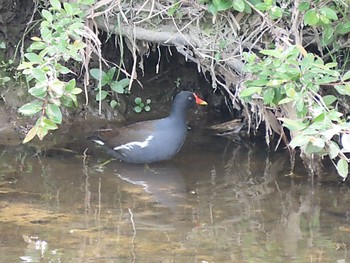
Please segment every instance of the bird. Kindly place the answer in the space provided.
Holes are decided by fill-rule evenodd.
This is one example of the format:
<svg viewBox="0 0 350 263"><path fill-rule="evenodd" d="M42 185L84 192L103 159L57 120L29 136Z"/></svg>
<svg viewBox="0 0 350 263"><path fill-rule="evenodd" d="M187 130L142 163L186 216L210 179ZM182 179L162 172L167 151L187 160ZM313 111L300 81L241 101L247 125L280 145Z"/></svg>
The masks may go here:
<svg viewBox="0 0 350 263"><path fill-rule="evenodd" d="M207 105L207 102L200 98L195 93L188 91L182 91L176 95L171 108L170 114L166 117L159 119L139 122L119 128L97 130L89 139L98 144L104 146L108 154L115 158L127 163L146 164L169 160L178 153L182 146L186 137L188 127L187 126L186 113L187 109L199 105Z"/></svg>

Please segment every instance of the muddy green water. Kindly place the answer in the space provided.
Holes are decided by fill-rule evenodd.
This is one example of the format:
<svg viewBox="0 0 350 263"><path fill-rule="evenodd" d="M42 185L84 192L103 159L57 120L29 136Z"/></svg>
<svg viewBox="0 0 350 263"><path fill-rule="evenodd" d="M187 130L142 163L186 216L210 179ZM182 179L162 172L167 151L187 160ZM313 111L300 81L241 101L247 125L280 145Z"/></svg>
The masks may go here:
<svg viewBox="0 0 350 263"><path fill-rule="evenodd" d="M210 262L328 262L341 263L350 262L350 257L347 252L350 239L350 190L347 183L341 183L332 167L324 167L325 173L321 182L312 182L298 160L294 175L290 176L289 154L282 152L269 152L264 143L236 142L225 138L215 137L193 130L189 135L181 152L171 161L145 167L141 165L128 165L115 161L100 167L106 156L97 157L98 151L89 152L90 156L84 158L82 154L85 148L92 146L85 142L85 137L75 132L69 132L68 143L52 147L41 155L37 155L38 150L31 146L0 146L0 262Z"/></svg>

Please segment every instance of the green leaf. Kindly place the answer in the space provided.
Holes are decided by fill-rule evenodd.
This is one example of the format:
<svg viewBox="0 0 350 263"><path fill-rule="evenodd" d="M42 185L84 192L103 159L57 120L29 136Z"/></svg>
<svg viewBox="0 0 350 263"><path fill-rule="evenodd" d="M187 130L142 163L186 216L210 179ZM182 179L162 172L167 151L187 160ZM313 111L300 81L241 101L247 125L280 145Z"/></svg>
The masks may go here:
<svg viewBox="0 0 350 263"><path fill-rule="evenodd" d="M118 81L113 81L110 85L111 89L116 92L120 94L123 94L124 93L124 89L120 84Z"/></svg>
<svg viewBox="0 0 350 263"><path fill-rule="evenodd" d="M135 104L139 105L140 104L142 103L142 99L140 97L136 97L134 100Z"/></svg>
<svg viewBox="0 0 350 263"><path fill-rule="evenodd" d="M29 130L25 137L23 141L23 145L24 144L30 141L37 135L38 128L39 127L35 126Z"/></svg>
<svg viewBox="0 0 350 263"><path fill-rule="evenodd" d="M277 19L282 17L283 13L282 9L281 8L277 6L273 6L269 11L270 15L272 19Z"/></svg>
<svg viewBox="0 0 350 263"><path fill-rule="evenodd" d="M57 124L52 121L52 120L45 118L44 117L41 123L41 127L45 129L46 130L54 130L58 129L58 128Z"/></svg>
<svg viewBox="0 0 350 263"><path fill-rule="evenodd" d="M125 87L129 86L130 80L131 79L125 78L119 81L115 81L111 83L111 89L118 93L122 94L125 93Z"/></svg>
<svg viewBox="0 0 350 263"><path fill-rule="evenodd" d="M95 2L95 0L80 0L80 4L85 5L93 5Z"/></svg>
<svg viewBox="0 0 350 263"><path fill-rule="evenodd" d="M243 12L245 9L245 2L242 0L234 0L232 3L232 7L239 12Z"/></svg>
<svg viewBox="0 0 350 263"><path fill-rule="evenodd" d="M339 65L338 64L337 62L329 62L331 63L327 63L323 66L326 66L324 67L328 69L335 68ZM334 74L331 75L338 75L335 71Z"/></svg>
<svg viewBox="0 0 350 263"><path fill-rule="evenodd" d="M96 101L101 101L105 99L107 97L108 93L107 91L103 90L99 91L96 95Z"/></svg>
<svg viewBox="0 0 350 263"><path fill-rule="evenodd" d="M216 7L218 11L224 11L230 8L232 4L231 0L212 0L213 3Z"/></svg>
<svg viewBox="0 0 350 263"><path fill-rule="evenodd" d="M336 167L339 175L344 178L344 181L347 177L348 173L348 162L346 160L342 159L340 159L337 163Z"/></svg>
<svg viewBox="0 0 350 263"><path fill-rule="evenodd" d="M319 13L320 11L320 14L330 19L331 20L338 20L338 17L335 11L331 8L325 6L321 8L320 7Z"/></svg>
<svg viewBox="0 0 350 263"><path fill-rule="evenodd" d="M333 121L339 122L341 121L340 118L344 115L336 110L330 110L328 113L328 118Z"/></svg>
<svg viewBox="0 0 350 263"><path fill-rule="evenodd" d="M313 120L313 123L318 122L323 122L325 119L325 114L323 111L322 113L318 115L314 118L313 118L312 122Z"/></svg>
<svg viewBox="0 0 350 263"><path fill-rule="evenodd" d="M90 71L91 76L95 79L99 81L101 77L101 85L102 87L108 83L110 83L110 80L108 76L105 72L101 70L101 71L98 68L92 69Z"/></svg>
<svg viewBox="0 0 350 263"><path fill-rule="evenodd" d="M344 84L346 85L336 85L334 86L338 93L342 95L346 95L350 96L350 84L348 83Z"/></svg>
<svg viewBox="0 0 350 263"><path fill-rule="evenodd" d="M68 15L73 16L74 14L73 8L72 5L66 2L64 2L63 5L65 10Z"/></svg>
<svg viewBox="0 0 350 263"><path fill-rule="evenodd" d="M110 102L110 106L113 108L115 108L118 104L115 100L111 100Z"/></svg>
<svg viewBox="0 0 350 263"><path fill-rule="evenodd" d="M60 98L56 97L51 97L48 101L60 107L61 105L61 96Z"/></svg>
<svg viewBox="0 0 350 263"><path fill-rule="evenodd" d="M34 41L42 41L40 37L31 37L30 39Z"/></svg>
<svg viewBox="0 0 350 263"><path fill-rule="evenodd" d="M69 94L65 95L61 98L62 104L66 107L70 107L77 106L77 103L76 96L72 94Z"/></svg>
<svg viewBox="0 0 350 263"><path fill-rule="evenodd" d="M83 25L81 22L78 22L74 23L70 25L69 24L69 29L73 31L77 30L82 29Z"/></svg>
<svg viewBox="0 0 350 263"><path fill-rule="evenodd" d="M319 148L323 149L325 145L325 141L324 140L320 138L315 138L317 139L311 140L312 145Z"/></svg>
<svg viewBox="0 0 350 263"><path fill-rule="evenodd" d="M66 84L63 82L57 79L52 82L51 82L49 87L49 91L52 91L54 94L51 93L50 95L55 98L55 97L60 98L64 93Z"/></svg>
<svg viewBox="0 0 350 263"><path fill-rule="evenodd" d="M134 109L134 110L136 113L140 113L142 110L143 109L139 106L135 106Z"/></svg>
<svg viewBox="0 0 350 263"><path fill-rule="evenodd" d="M330 19L323 15L319 15L320 21L325 24L328 25L330 24Z"/></svg>
<svg viewBox="0 0 350 263"><path fill-rule="evenodd" d="M326 130L321 132L321 134L325 140L329 142L334 136L339 134L340 132L340 128L338 129L337 130L338 126L334 126L336 127L332 129L328 129Z"/></svg>
<svg viewBox="0 0 350 263"><path fill-rule="evenodd" d="M52 37L53 39L51 30L46 27L44 27L42 26L40 30L42 38L46 45L51 44L52 39ZM37 43L36 41L35 43Z"/></svg>
<svg viewBox="0 0 350 263"><path fill-rule="evenodd" d="M30 46L30 50L41 50L47 47L47 44L43 42L33 42Z"/></svg>
<svg viewBox="0 0 350 263"><path fill-rule="evenodd" d="M214 57L216 62L220 61L221 59L221 54L218 52L217 52Z"/></svg>
<svg viewBox="0 0 350 263"><path fill-rule="evenodd" d="M241 98L248 97L254 94L260 94L262 89L261 87L251 87L244 89L240 94L240 96Z"/></svg>
<svg viewBox="0 0 350 263"><path fill-rule="evenodd" d="M271 4L263 3L258 3L254 6L259 10L262 11L267 11L270 7L271 9Z"/></svg>
<svg viewBox="0 0 350 263"><path fill-rule="evenodd" d="M38 83L38 84L28 90L28 91L32 96L42 99L46 96L47 91L47 87L49 87L45 84L42 84L42 85Z"/></svg>
<svg viewBox="0 0 350 263"><path fill-rule="evenodd" d="M65 89L66 92L72 92L73 90L76 86L76 82L74 78L72 79L66 84Z"/></svg>
<svg viewBox="0 0 350 263"><path fill-rule="evenodd" d="M6 76L1 78L0 76L0 84L2 84L2 85L11 80L11 78Z"/></svg>
<svg viewBox="0 0 350 263"><path fill-rule="evenodd" d="M243 52L244 58L249 64L254 63L257 57L258 56L254 53Z"/></svg>
<svg viewBox="0 0 350 263"><path fill-rule="evenodd" d="M208 6L208 9L207 7L208 12L212 13L214 17L215 16L216 16L218 12L218 8L212 3L211 2Z"/></svg>
<svg viewBox="0 0 350 263"><path fill-rule="evenodd" d="M279 118L282 122L283 120L283 126L287 127L290 131L299 131L304 129L308 126L306 124L302 123L302 121L288 119L286 118Z"/></svg>
<svg viewBox="0 0 350 263"><path fill-rule="evenodd" d="M303 99L299 97L300 98L295 98L296 104L296 108L299 114L306 114L306 113L308 110L305 106L304 100Z"/></svg>
<svg viewBox="0 0 350 263"><path fill-rule="evenodd" d="M74 88L71 92L72 94L77 95L81 93L82 93L82 89L78 88Z"/></svg>
<svg viewBox="0 0 350 263"><path fill-rule="evenodd" d="M52 8L59 11L61 8L61 4L59 0L50 0L50 5L51 3Z"/></svg>
<svg viewBox="0 0 350 263"><path fill-rule="evenodd" d="M246 81L245 83L247 87L251 87L255 86L260 87L266 86L268 82L268 80L263 78L261 78L256 80L250 81Z"/></svg>
<svg viewBox="0 0 350 263"><path fill-rule="evenodd" d="M308 143L310 144L307 144L304 150L307 155L316 154L320 154L322 152L322 148L319 147L312 144L313 143Z"/></svg>
<svg viewBox="0 0 350 263"><path fill-rule="evenodd" d="M56 69L58 73L63 74L67 74L71 72L69 68L65 67L58 63L56 65Z"/></svg>
<svg viewBox="0 0 350 263"><path fill-rule="evenodd" d="M61 35L61 38L59 38L56 45L55 46L59 51L63 53L64 52L65 54L63 55L68 55L72 57L73 57L72 53L69 52L71 51L67 51L68 47L68 43L69 44L66 39L66 37L62 37ZM68 60L70 58L66 59L64 56L64 60ZM76 52L74 51L73 51L74 53Z"/></svg>
<svg viewBox="0 0 350 263"><path fill-rule="evenodd" d="M328 141L329 151L329 156L332 160L333 159L339 155L340 151L338 144L336 144L336 143L332 141Z"/></svg>
<svg viewBox="0 0 350 263"><path fill-rule="evenodd" d="M338 78L336 77L330 77L326 76L322 78L315 81L315 84L322 85L322 84L326 84L334 82L337 82ZM316 87L316 85L312 86L315 87Z"/></svg>
<svg viewBox="0 0 350 263"><path fill-rule="evenodd" d="M31 64L39 64L43 62L42 58L40 58L37 54L33 53L25 53L24 56L31 62L33 63Z"/></svg>
<svg viewBox="0 0 350 263"><path fill-rule="evenodd" d="M297 93L296 92L294 88L290 88L286 91L286 95L290 98L295 98Z"/></svg>
<svg viewBox="0 0 350 263"><path fill-rule="evenodd" d="M50 23L53 21L53 17L51 13L52 12L48 12L50 11L44 9L42 12L42 16Z"/></svg>
<svg viewBox="0 0 350 263"><path fill-rule="evenodd" d="M73 45L71 45L73 51L76 52L77 57L78 56L81 55L76 51L78 51L86 47L86 45L83 41L79 40L75 40L73 43ZM82 34L80 30L79 33L80 34ZM74 58L77 60L78 60L78 58ZM83 26L83 24L80 25ZM79 35L78 37L80 37Z"/></svg>
<svg viewBox="0 0 350 263"><path fill-rule="evenodd" d="M41 110L42 110L43 105L42 102L38 101L34 101L29 103L28 103L19 108L19 110L18 110L21 114L31 116L35 114Z"/></svg>
<svg viewBox="0 0 350 263"><path fill-rule="evenodd" d="M94 69L90 69L90 74L95 80L99 80L100 78L100 73L104 74L102 73L104 73L102 69L101 71L97 68L92 68Z"/></svg>
<svg viewBox="0 0 350 263"><path fill-rule="evenodd" d="M57 105L53 104L48 104L46 109L46 113L49 119L54 122L58 124L61 124L62 120L62 114L60 109Z"/></svg>
<svg viewBox="0 0 350 263"><path fill-rule="evenodd" d="M38 126L37 133L38 138L41 140L43 140L43 138L47 135L48 131L48 130L45 126L45 125L42 121L41 126Z"/></svg>
<svg viewBox="0 0 350 263"><path fill-rule="evenodd" d="M330 105L338 99L334 96L332 95L327 95L323 97L323 99L324 103L328 106Z"/></svg>
<svg viewBox="0 0 350 263"><path fill-rule="evenodd" d="M47 82L47 78L46 74L42 69L38 68L33 68L31 71L33 77L40 82Z"/></svg>
<svg viewBox="0 0 350 263"><path fill-rule="evenodd" d="M278 104L279 105L285 104L290 102L294 100L293 98L287 98L289 97L285 98L284 98L279 101Z"/></svg>
<svg viewBox="0 0 350 263"><path fill-rule="evenodd" d="M310 126L304 130L303 129L302 135L306 136L310 136L309 137L310 142L314 137L319 135L319 131L313 127L311 126L313 125Z"/></svg>
<svg viewBox="0 0 350 263"><path fill-rule="evenodd" d="M273 79L269 81L266 84L266 86L272 87L279 86L284 83L288 81L289 80L283 79Z"/></svg>
<svg viewBox="0 0 350 263"><path fill-rule="evenodd" d="M344 35L349 33L350 31L350 22L342 23L344 22L339 22L337 26L336 27L336 32L339 34Z"/></svg>
<svg viewBox="0 0 350 263"><path fill-rule="evenodd" d="M309 2L303 2L301 3L300 3L298 7L299 11L305 11L309 9L310 7L310 6Z"/></svg>
<svg viewBox="0 0 350 263"><path fill-rule="evenodd" d="M305 25L311 25L309 26L315 25L319 22L320 18L318 13L317 13L315 9L311 9L307 11L304 16L304 21Z"/></svg>
<svg viewBox="0 0 350 263"><path fill-rule="evenodd" d="M279 50L261 50L260 53L266 55L271 56L277 58L283 58L283 53Z"/></svg>
<svg viewBox="0 0 350 263"><path fill-rule="evenodd" d="M334 30L332 26L331 25L327 25L323 31L322 38L322 45L324 46L328 46L326 45L330 44L333 39L334 34Z"/></svg>
<svg viewBox="0 0 350 263"><path fill-rule="evenodd" d="M263 99L265 104L271 104L273 102L274 98L275 92L273 88L269 88L269 89L264 90L263 95Z"/></svg>
<svg viewBox="0 0 350 263"><path fill-rule="evenodd" d="M176 2L178 3L175 3L172 7L168 9L167 14L169 16L173 16L179 8L180 6L180 2Z"/></svg>
<svg viewBox="0 0 350 263"><path fill-rule="evenodd" d="M120 86L121 84L124 88L129 86L130 82L130 79L129 78L125 78L120 80L119 79Z"/></svg>
<svg viewBox="0 0 350 263"><path fill-rule="evenodd" d="M69 95L71 98L73 102L75 107L79 106L78 105L78 103L76 95L70 94Z"/></svg>
<svg viewBox="0 0 350 263"><path fill-rule="evenodd" d="M293 138L289 145L293 148L300 147L302 147L308 144L310 140L310 136L301 135L297 135L297 136Z"/></svg>
<svg viewBox="0 0 350 263"><path fill-rule="evenodd" d="M110 81L111 80L112 80L114 76L116 69L116 67L113 67L108 70L107 75Z"/></svg>
<svg viewBox="0 0 350 263"><path fill-rule="evenodd" d="M350 79L350 71L348 71L343 75L342 80L343 82L349 79Z"/></svg>

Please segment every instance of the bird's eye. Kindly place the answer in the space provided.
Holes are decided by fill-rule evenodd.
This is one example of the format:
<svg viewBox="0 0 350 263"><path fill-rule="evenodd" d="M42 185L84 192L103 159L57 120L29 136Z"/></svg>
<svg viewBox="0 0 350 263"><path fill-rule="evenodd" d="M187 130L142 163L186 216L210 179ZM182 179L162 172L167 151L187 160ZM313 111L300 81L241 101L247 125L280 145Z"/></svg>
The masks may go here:
<svg viewBox="0 0 350 263"><path fill-rule="evenodd" d="M191 101L195 99L191 96L189 97L188 98L189 101Z"/></svg>

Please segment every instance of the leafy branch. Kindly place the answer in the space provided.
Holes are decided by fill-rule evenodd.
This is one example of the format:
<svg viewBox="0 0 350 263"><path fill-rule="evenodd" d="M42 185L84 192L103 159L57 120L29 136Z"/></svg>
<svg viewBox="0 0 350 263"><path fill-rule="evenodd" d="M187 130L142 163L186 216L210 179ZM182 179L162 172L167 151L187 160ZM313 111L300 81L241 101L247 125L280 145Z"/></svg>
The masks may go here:
<svg viewBox="0 0 350 263"><path fill-rule="evenodd" d="M259 53L265 56L261 61L254 53L244 53L247 62L246 71L258 77L254 80L247 80L244 84L245 88L241 91L240 96L243 100L253 103L261 100L265 106L273 110L285 127L290 131L292 139L289 146L293 148L299 147L303 153L308 156L317 155L322 157L328 156L332 159L337 159L336 167L338 172L345 180L347 176L349 159L343 154L350 151L348 143L338 143L336 139L350 133L350 126L337 104L338 97L331 95L322 95L321 87L328 86L327 94L332 94L331 89L340 95L350 96L350 70L342 76L336 68L337 63L324 63L322 59L315 55L307 52L300 46L292 46L287 49L263 50Z"/></svg>
<svg viewBox="0 0 350 263"><path fill-rule="evenodd" d="M24 55L25 58L18 67L18 70L22 70L30 87L29 92L35 99L31 102L24 105L19 109L20 113L30 116L39 115L33 128L27 134L23 142L25 143L31 140L37 135L41 141L50 130L55 130L62 121L62 117L61 106L71 107L78 106L77 95L83 91L76 86L76 82L74 78L67 81L62 80L63 76L74 73L64 65L71 59L80 62L82 61L81 52L86 46L82 39L84 23L84 14L78 4L90 4L91 1L79 1L76 3L63 3L63 9L59 0L50 0L51 7L47 10L41 10L42 20L40 27L40 37L32 37L33 42L29 47Z"/></svg>

